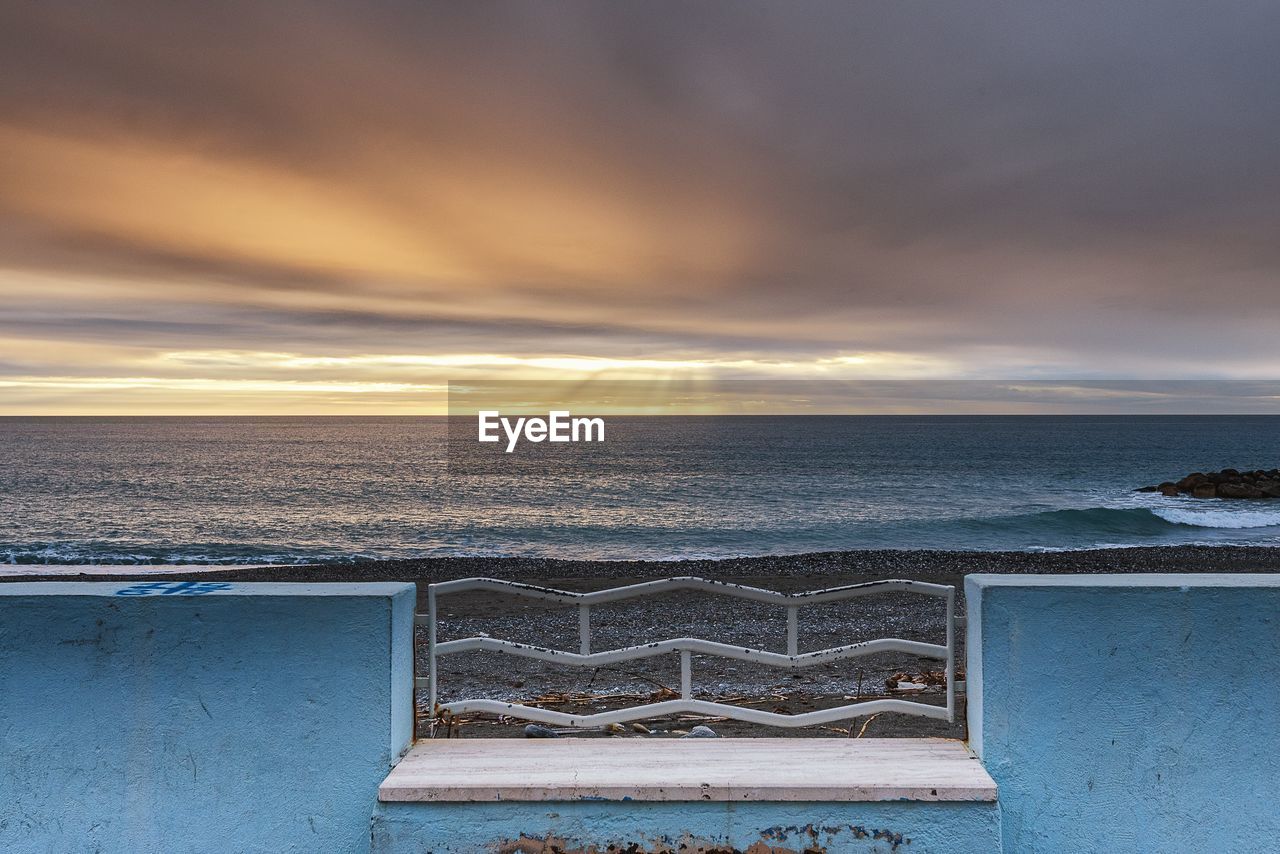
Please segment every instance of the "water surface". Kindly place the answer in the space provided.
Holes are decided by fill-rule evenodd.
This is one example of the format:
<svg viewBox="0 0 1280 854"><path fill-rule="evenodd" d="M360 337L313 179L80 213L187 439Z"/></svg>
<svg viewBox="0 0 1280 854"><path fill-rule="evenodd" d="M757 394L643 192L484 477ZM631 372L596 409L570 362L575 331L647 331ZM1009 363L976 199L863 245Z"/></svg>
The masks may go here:
<svg viewBox="0 0 1280 854"><path fill-rule="evenodd" d="M0 561L12 563L233 563L300 562L452 555L516 555L622 559L750 555L881 547L1001 550L1035 550L1194 543L1280 545L1280 503L1203 501L1132 493L1132 488L1200 470L1280 466L1280 416L804 416L609 419L609 438L587 464L477 473L447 466L446 423L441 418L0 418L5 464L0 473Z"/></svg>

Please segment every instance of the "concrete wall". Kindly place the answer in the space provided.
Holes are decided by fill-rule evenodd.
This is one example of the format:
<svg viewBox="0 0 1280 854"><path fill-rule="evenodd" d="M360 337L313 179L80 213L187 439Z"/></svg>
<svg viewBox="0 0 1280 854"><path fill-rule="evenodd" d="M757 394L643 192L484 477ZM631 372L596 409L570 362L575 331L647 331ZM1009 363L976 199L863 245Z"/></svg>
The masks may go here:
<svg viewBox="0 0 1280 854"><path fill-rule="evenodd" d="M802 851L815 844L833 852L999 852L1060 852L1246 852L1280 849L1280 575L1096 575L969 577L968 710L972 744L999 786L999 803L539 802L446 804L376 803L376 789L411 737L413 587L404 584L288 585L213 582L0 584L0 852L32 852L361 852L509 850L539 851L549 839L565 848L692 843L757 851Z"/></svg>
<svg viewBox="0 0 1280 854"><path fill-rule="evenodd" d="M415 803L380 803L373 824L372 851L376 854L468 854L479 851L541 854L582 852L676 851L685 854L734 850L775 854L816 850L837 854L993 854L1000 851L999 807L994 802L876 802L872 803L575 801L425 804Z"/></svg>
<svg viewBox="0 0 1280 854"><path fill-rule="evenodd" d="M405 584L343 584L309 585L158 581L146 583L20 583L0 585L0 852L96 852L366 852L377 787L412 735L411 691L413 587Z"/></svg>
<svg viewBox="0 0 1280 854"><path fill-rule="evenodd" d="M1127 575L1079 576L969 576L966 581L969 618L968 708L971 743L998 784L1005 852L1243 852L1280 851L1280 575Z"/></svg>

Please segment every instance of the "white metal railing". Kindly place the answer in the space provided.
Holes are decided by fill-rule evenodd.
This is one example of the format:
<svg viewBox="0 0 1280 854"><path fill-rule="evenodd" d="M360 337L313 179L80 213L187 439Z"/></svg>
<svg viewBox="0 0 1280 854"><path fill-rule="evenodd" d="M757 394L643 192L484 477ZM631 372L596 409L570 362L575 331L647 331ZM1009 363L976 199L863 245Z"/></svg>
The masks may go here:
<svg viewBox="0 0 1280 854"><path fill-rule="evenodd" d="M489 578L468 578L427 585L428 614L416 614L416 624L428 628L428 677L415 677L415 687L428 690L430 714L478 712L503 715L544 723L575 727L599 726L674 714L701 714L781 727L801 727L882 712L898 712L954 721L955 710L955 589L951 586L908 580L886 580L791 594L695 577L677 577L584 593L567 591ZM693 698L691 654L697 653L755 662L773 667L800 668L831 661L891 652L945 660L945 706L885 697L797 714L783 714ZM679 652L681 667L680 698L591 714L578 715L492 699L469 699L437 705L437 657L466 651L488 651L568 665L594 667ZM787 620L787 650L785 654L698 638L675 638L600 652L591 652L591 606L682 590L695 590L784 606ZM907 592L942 598L946 603L946 644L940 645L895 638L882 638L808 652L799 653L798 611L802 606L841 601L888 592ZM474 637L437 642L437 598L441 595L468 591L490 591L528 598L577 605L579 616L579 652L571 652L489 637Z"/></svg>

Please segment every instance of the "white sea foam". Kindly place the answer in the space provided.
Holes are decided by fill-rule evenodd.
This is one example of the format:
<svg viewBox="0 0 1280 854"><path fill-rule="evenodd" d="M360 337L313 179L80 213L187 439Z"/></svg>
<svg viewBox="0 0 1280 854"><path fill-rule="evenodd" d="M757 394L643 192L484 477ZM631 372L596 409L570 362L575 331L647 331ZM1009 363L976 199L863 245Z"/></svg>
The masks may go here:
<svg viewBox="0 0 1280 854"><path fill-rule="evenodd" d="M1149 512L1171 523L1205 528L1240 529L1280 526L1280 510L1206 509L1162 508L1152 508Z"/></svg>

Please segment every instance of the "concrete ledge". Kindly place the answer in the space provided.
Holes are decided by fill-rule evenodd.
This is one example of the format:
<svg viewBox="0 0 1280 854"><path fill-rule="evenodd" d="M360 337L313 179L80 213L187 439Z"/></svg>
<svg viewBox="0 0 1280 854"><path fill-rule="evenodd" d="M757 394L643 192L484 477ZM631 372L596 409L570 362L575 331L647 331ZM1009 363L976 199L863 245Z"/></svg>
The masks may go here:
<svg viewBox="0 0 1280 854"><path fill-rule="evenodd" d="M1274 700L1280 675L1280 574L1101 574L1065 576L970 575L966 580L968 615L968 712L971 744L999 785L1005 851L1032 854L1067 851L1146 852L1216 852L1275 851L1280 834L1280 708Z"/></svg>
<svg viewBox="0 0 1280 854"><path fill-rule="evenodd" d="M966 589L1017 588L1057 588L1061 589L1096 588L1114 589L1118 588L1177 589L1206 588L1261 588L1280 587L1280 574L1246 573L1088 573L1084 574L1042 574L1038 575L978 574L965 576Z"/></svg>
<svg viewBox="0 0 1280 854"><path fill-rule="evenodd" d="M407 584L288 584L162 580L137 582L0 583L0 852L21 852L239 852L366 852L377 787L411 739L414 587Z"/></svg>
<svg viewBox="0 0 1280 854"><path fill-rule="evenodd" d="M997 785L961 742L943 739L580 739L552 740L458 739L418 742L379 787L379 801L388 802L583 801L995 801Z"/></svg>

